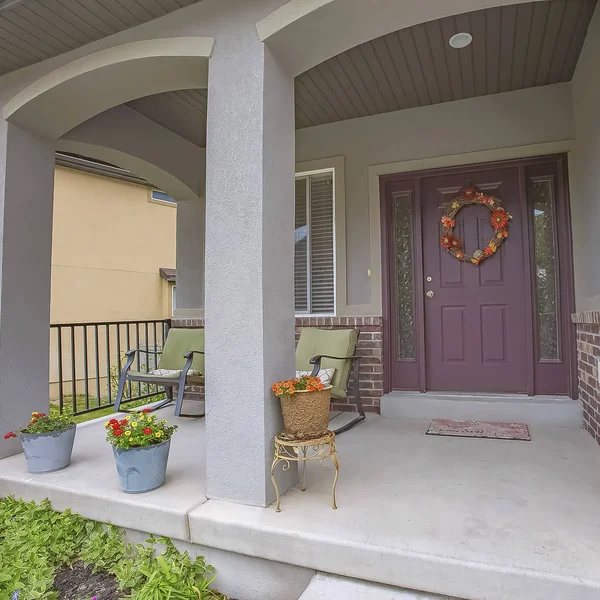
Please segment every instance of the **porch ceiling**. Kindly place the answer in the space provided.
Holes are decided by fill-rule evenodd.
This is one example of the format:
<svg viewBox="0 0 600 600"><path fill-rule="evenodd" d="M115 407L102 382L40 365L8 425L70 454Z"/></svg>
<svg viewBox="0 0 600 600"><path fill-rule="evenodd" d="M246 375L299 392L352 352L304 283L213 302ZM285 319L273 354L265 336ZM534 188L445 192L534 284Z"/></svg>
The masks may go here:
<svg viewBox="0 0 600 600"><path fill-rule="evenodd" d="M296 81L296 125L300 128L421 106L569 81L573 75L597 0L552 0L492 8L421 24L386 35L351 49L320 64L299 76ZM451 36L459 31L473 34L473 44L461 50L452 49L448 43Z"/></svg>
<svg viewBox="0 0 600 600"><path fill-rule="evenodd" d="M569 81L572 77L598 0L552 0L492 8L429 22L389 34L351 49L316 66L296 78L296 127L301 128L421 106ZM207 90L188 90L155 95L133 101L129 106L198 145L205 146ZM457 51L449 46L448 40L455 33L464 31L473 34L473 44Z"/></svg>
<svg viewBox="0 0 600 600"><path fill-rule="evenodd" d="M14 2L0 2L0 75L31 65L148 21L192 4L201 0L83 0L68 2L57 0L22 0Z"/></svg>
<svg viewBox="0 0 600 600"><path fill-rule="evenodd" d="M163 93L138 99L128 103L128 106L191 142L201 147L206 147L207 90L185 90Z"/></svg>

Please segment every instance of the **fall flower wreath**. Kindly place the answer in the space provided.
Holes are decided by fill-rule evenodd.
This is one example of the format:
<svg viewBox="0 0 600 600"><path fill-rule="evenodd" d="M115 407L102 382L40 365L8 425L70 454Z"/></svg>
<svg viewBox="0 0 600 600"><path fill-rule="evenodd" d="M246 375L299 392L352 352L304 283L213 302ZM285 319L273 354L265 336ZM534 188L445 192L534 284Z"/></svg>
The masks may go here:
<svg viewBox="0 0 600 600"><path fill-rule="evenodd" d="M457 259L479 265L481 261L493 255L509 235L508 226L512 216L503 208L500 199L485 194L472 187L465 190L447 205L445 214L442 218L443 233L440 244ZM454 234L454 228L456 224L456 216L460 209L468 205L482 205L487 207L491 213L490 221L495 233L494 236L483 250L478 249L471 255L465 253L462 240Z"/></svg>

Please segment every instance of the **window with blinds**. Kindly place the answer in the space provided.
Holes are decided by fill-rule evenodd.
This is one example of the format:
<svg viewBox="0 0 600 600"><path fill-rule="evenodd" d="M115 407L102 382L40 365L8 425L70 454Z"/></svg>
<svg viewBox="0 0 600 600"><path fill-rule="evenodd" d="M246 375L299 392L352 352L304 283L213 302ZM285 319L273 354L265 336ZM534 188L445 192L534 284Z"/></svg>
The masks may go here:
<svg viewBox="0 0 600 600"><path fill-rule="evenodd" d="M333 170L321 173L304 175L296 177L295 200L295 305L296 313L323 314L333 314L335 310L334 275L334 229Z"/></svg>

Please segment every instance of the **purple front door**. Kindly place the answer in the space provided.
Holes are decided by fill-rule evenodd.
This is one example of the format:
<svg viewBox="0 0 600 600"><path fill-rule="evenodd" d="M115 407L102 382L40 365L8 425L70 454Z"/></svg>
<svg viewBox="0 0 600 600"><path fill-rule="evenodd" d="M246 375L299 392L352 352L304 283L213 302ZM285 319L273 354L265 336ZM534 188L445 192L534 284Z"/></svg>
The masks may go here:
<svg viewBox="0 0 600 600"><path fill-rule="evenodd" d="M558 156L388 176L381 179L381 218L383 246L384 377L386 390L406 390L486 393L568 394L576 396L574 330L569 318L574 306L566 156ZM441 247L443 206L470 185L499 199L513 218L509 226L509 236L497 252L477 265L461 262ZM462 241L467 254L484 249L494 234L490 221L491 212L484 206L472 205L462 208L457 215L455 232Z"/></svg>
<svg viewBox="0 0 600 600"><path fill-rule="evenodd" d="M473 173L462 173L424 178L421 182L421 198L423 233L423 269L425 284L425 327L426 385L428 390L468 392L527 392L526 311L523 232L518 170L513 167ZM457 260L441 246L443 205L451 200L472 183L480 190L501 200L505 209L514 216L510 226L510 236L494 255L477 265ZM466 253L470 254L485 247L495 234L490 222L491 212L484 206L467 206L460 210L456 218L455 231L463 242Z"/></svg>

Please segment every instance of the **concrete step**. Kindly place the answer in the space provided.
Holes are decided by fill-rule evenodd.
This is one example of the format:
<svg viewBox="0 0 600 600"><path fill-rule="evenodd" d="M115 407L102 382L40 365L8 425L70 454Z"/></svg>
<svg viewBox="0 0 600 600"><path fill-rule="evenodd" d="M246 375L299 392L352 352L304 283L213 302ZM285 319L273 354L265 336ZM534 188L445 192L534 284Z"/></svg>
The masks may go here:
<svg viewBox="0 0 600 600"><path fill-rule="evenodd" d="M487 421L517 422L535 425L574 427L580 428L583 424L583 411L581 402L566 397L509 395L481 395L404 392L392 392L383 396L381 400L381 416L408 419L445 419Z"/></svg>
<svg viewBox="0 0 600 600"><path fill-rule="evenodd" d="M317 573L299 600L455 600L445 596L436 596L425 593L380 585L364 581L345 578L322 573Z"/></svg>

